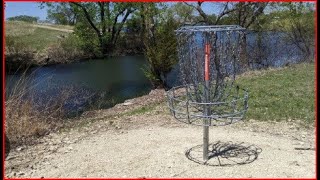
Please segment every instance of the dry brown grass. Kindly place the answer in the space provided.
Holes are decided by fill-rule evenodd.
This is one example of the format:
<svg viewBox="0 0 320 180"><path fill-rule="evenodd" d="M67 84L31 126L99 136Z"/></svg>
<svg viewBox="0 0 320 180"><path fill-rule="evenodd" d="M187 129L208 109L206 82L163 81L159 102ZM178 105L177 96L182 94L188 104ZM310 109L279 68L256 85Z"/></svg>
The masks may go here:
<svg viewBox="0 0 320 180"><path fill-rule="evenodd" d="M6 134L10 140L10 144L14 147L22 145L27 145L35 143L37 138L43 136L64 126L66 113L63 107L66 100L71 96L73 92L73 88L62 90L59 94L58 98L50 99L44 103L39 103L36 96L33 92L33 88L36 84L32 82L25 74L16 83L10 92L10 95L7 91L5 105L5 120Z"/></svg>
<svg viewBox="0 0 320 180"><path fill-rule="evenodd" d="M5 35L8 36L29 36L33 34L36 29L36 27L32 26L32 24L20 21L9 21L5 23Z"/></svg>

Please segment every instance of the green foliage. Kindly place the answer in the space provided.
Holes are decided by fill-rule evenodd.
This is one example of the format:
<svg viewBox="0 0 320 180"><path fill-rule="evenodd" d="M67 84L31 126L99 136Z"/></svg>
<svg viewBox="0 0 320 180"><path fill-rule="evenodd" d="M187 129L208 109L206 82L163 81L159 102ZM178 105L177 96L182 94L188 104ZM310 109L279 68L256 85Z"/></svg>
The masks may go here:
<svg viewBox="0 0 320 180"><path fill-rule="evenodd" d="M55 24L68 25L74 25L76 22L77 16L78 14L74 9L69 3L46 3L48 7L47 14L47 20L48 20L55 23Z"/></svg>
<svg viewBox="0 0 320 180"><path fill-rule="evenodd" d="M61 23L76 23L75 29L77 34L83 41L82 47L90 52L100 56L109 55L114 51L117 42L120 38L123 28L130 14L134 12L136 8L137 3L125 3L103 2L71 2L69 3L42 3L42 5L46 5L48 9L49 18ZM99 48L95 48L98 42ZM86 34L88 31L88 35Z"/></svg>
<svg viewBox="0 0 320 180"><path fill-rule="evenodd" d="M166 87L166 74L172 70L173 66L177 63L176 42L176 38L174 32L174 30L178 27L178 23L174 20L172 14L168 13L169 14L159 13L159 9L155 9L155 6L149 7L151 11L149 13L151 14L146 14L146 17L150 17L154 18L153 14L159 15L157 23L152 18L150 22L145 18L145 23L146 27L153 26L152 23L151 25L152 20L156 23L151 29L146 28L144 36L145 53L149 66L149 67L144 70L146 76L152 83L154 88L161 87Z"/></svg>
<svg viewBox="0 0 320 180"><path fill-rule="evenodd" d="M194 22L194 17L193 12L194 14L194 8L191 7L187 5L182 2L177 2L173 7L168 9L167 11L172 11L172 12L176 19L176 21L182 24Z"/></svg>
<svg viewBox="0 0 320 180"><path fill-rule="evenodd" d="M129 18L126 24L126 29L127 33L133 34L131 33L138 34L141 32L142 29L141 26L142 21L141 23L141 18L137 16L133 16L130 20Z"/></svg>
<svg viewBox="0 0 320 180"><path fill-rule="evenodd" d="M7 18L8 21L20 21L32 23L37 22L39 19L39 17L30 16L26 15L18 15L20 16L16 16Z"/></svg>
<svg viewBox="0 0 320 180"><path fill-rule="evenodd" d="M80 47L86 54L90 54L97 57L101 57L102 56L101 52L99 48L99 42L94 31L86 21L80 21L82 22L78 22L75 26L74 31L75 36L78 38Z"/></svg>

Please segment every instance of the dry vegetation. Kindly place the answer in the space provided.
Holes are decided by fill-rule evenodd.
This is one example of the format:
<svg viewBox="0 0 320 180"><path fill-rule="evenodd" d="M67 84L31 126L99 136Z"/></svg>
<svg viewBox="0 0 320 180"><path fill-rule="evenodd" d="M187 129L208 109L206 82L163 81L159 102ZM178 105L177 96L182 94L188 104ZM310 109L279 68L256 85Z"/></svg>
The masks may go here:
<svg viewBox="0 0 320 180"><path fill-rule="evenodd" d="M66 112L63 107L65 102L73 93L72 88L68 88L64 89L60 92L58 98L50 99L45 102L40 102L38 101L33 88L36 84L32 80L26 76L25 72L22 77L16 82L14 86L11 90L6 92L5 111L5 117L6 135L9 137L11 146L13 147L21 145L33 144L35 139L47 134L58 129L64 125Z"/></svg>

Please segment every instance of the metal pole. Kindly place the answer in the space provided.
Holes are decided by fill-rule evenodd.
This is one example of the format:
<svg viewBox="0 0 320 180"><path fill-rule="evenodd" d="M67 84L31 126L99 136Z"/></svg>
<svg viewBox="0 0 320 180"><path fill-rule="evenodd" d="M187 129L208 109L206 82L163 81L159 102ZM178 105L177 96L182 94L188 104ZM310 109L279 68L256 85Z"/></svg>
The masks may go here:
<svg viewBox="0 0 320 180"><path fill-rule="evenodd" d="M205 85L204 92L205 102L208 103L209 101L209 85L210 87L209 78L209 63L210 47L209 43L206 43L205 48ZM206 118L204 118L203 123L204 127L203 128L203 160L206 161L208 160L209 156L208 150L209 138L209 123L210 119ZM204 112L204 114L206 117L210 115L210 112L209 105L205 105Z"/></svg>

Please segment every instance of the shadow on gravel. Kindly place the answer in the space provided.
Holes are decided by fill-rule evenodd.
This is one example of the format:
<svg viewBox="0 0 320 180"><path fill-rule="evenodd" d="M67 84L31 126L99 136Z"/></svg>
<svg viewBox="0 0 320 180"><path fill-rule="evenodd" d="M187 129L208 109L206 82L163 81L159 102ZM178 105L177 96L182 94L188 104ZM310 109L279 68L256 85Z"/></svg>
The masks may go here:
<svg viewBox="0 0 320 180"><path fill-rule="evenodd" d="M206 161L203 160L203 145L198 145L191 148L187 150L185 154L188 159L197 163L210 166L228 166L241 165L250 163L254 161L258 158L258 156L262 151L262 149L254 145L250 145L246 144L243 142L239 143L227 142L226 143L219 141L218 141L211 144L209 144L209 159Z"/></svg>

